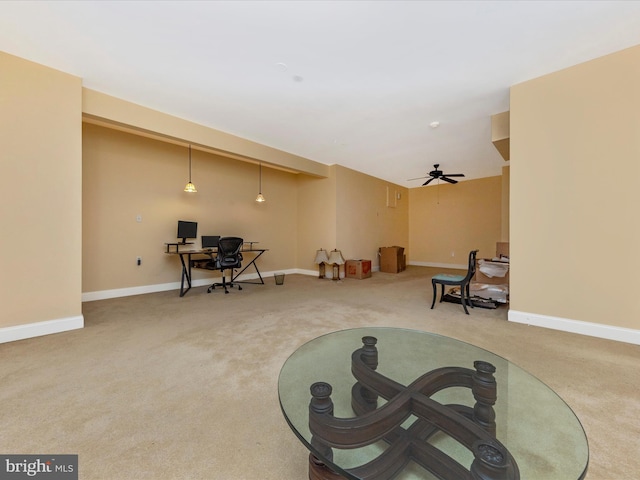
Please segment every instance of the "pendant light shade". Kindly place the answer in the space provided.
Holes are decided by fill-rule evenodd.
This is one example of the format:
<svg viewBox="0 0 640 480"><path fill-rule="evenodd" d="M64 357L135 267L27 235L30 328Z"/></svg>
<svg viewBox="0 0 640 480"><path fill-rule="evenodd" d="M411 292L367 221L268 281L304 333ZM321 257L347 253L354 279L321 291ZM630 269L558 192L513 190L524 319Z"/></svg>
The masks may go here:
<svg viewBox="0 0 640 480"><path fill-rule="evenodd" d="M256 202L261 203L265 202L266 200L264 196L262 195L261 190L261 162L259 165L259 193L256 198Z"/></svg>
<svg viewBox="0 0 640 480"><path fill-rule="evenodd" d="M195 193L198 191L197 190L194 184L192 183L191 178L191 145L189 145L189 180L184 189L185 192L191 193Z"/></svg>

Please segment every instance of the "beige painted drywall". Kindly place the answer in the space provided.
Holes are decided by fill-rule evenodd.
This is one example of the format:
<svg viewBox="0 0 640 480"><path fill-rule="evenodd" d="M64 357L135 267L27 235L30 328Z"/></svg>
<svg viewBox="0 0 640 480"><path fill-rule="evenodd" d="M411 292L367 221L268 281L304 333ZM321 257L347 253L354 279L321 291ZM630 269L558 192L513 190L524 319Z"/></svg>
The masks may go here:
<svg viewBox="0 0 640 480"><path fill-rule="evenodd" d="M637 293L637 273L640 269L640 259L637 254L640 243L640 223L638 219L640 164L640 47L634 47L514 86L511 90L511 152L513 163L510 173L511 308L517 311L634 329L640 328L640 304Z"/></svg>
<svg viewBox="0 0 640 480"><path fill-rule="evenodd" d="M270 249L257 262L261 271L295 268L297 237L297 175L262 166L262 192L268 201L262 204L254 202L259 189L259 166L192 149L192 180L198 191L192 195L183 191L188 178L188 148L91 124L85 124L83 130L83 196L84 200L83 231L83 293L168 283L180 281L180 265L178 256L164 254L164 242L176 242L177 220L198 221L198 236L193 247L200 248L202 235L242 236L246 241L259 241L258 246ZM194 279L218 275L212 272L195 270ZM138 266L135 259L142 256L142 265Z"/></svg>
<svg viewBox="0 0 640 480"><path fill-rule="evenodd" d="M501 242L509 242L509 234L510 222L509 218L510 214L510 205L509 201L510 197L510 166L506 166L502 168L502 174L501 178L502 182L501 211Z"/></svg>
<svg viewBox="0 0 640 480"><path fill-rule="evenodd" d="M336 244L330 248L338 248L346 259L371 259L373 269L379 266L378 249L385 246L403 246L409 258L408 189L361 173L341 166L336 166L337 180Z"/></svg>
<svg viewBox="0 0 640 480"><path fill-rule="evenodd" d="M232 156L239 159L253 159L294 171L323 177L327 176L328 166L308 159L217 130L108 95L83 87L83 114L87 122L94 122L137 133L165 139L165 141L197 145L214 153Z"/></svg>
<svg viewBox="0 0 640 480"><path fill-rule="evenodd" d="M502 178L500 176L460 182L454 185L447 184L413 188L409 190L409 242L411 254L410 262L422 264L448 265L462 267L466 266L469 252L474 249L479 249L478 258L492 258L496 252L496 242L501 241L502 195Z"/></svg>
<svg viewBox="0 0 640 480"><path fill-rule="evenodd" d="M0 252L0 270L2 277L0 327L22 325L81 317L81 120L81 80L76 77L0 52L0 190L2 194L0 205L0 222L2 226L2 248Z"/></svg>
<svg viewBox="0 0 640 480"><path fill-rule="evenodd" d="M304 270L318 270L318 266L314 262L316 251L321 248L330 251L336 243L336 165L328 168L328 177L321 178L299 175L297 179L298 205L298 223L297 227L298 243L296 262L298 267Z"/></svg>

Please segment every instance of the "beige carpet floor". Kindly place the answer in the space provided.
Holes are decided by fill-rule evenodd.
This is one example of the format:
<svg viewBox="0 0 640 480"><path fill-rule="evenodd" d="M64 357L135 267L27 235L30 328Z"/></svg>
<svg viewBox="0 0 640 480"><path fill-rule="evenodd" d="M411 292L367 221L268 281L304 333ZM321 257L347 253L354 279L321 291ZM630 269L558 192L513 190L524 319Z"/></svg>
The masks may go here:
<svg viewBox="0 0 640 480"><path fill-rule="evenodd" d="M320 335L341 329L365 326L392 326L433 332L469 342L508 359L549 385L571 406L584 426L590 445L589 480L630 480L640 476L640 347L626 344L507 322L507 309L475 309L467 317L460 306L443 302L430 311L430 277L436 270L424 267L412 267L398 275L378 273L365 280L346 279L339 282L289 274L281 287L268 277L264 286L246 285L243 291L206 293L206 287L193 288L183 299L174 291L84 303L85 329L0 345L0 452L22 454L78 453L81 480L146 479L300 480L307 478L307 451L287 426L278 405L277 382L281 365L298 346Z"/></svg>

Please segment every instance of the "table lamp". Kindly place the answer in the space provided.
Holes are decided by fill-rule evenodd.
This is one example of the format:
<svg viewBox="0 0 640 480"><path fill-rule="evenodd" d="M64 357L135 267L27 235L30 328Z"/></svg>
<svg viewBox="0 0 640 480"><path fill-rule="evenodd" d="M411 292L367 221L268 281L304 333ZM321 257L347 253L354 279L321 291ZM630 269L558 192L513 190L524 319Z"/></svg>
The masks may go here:
<svg viewBox="0 0 640 480"><path fill-rule="evenodd" d="M330 252L328 263L333 265L333 272L332 279L335 281L339 280L340 272L340 265L344 265L345 261L340 251L336 249Z"/></svg>
<svg viewBox="0 0 640 480"><path fill-rule="evenodd" d="M314 262L319 265L319 279L325 278L325 263L328 263L329 259L326 250L320 249L316 251L316 256Z"/></svg>

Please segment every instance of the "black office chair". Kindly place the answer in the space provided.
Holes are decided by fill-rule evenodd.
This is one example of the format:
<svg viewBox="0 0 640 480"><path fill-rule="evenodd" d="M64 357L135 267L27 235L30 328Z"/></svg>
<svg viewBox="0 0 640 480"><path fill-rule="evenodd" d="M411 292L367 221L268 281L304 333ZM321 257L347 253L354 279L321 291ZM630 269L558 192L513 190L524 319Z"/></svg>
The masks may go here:
<svg viewBox="0 0 640 480"><path fill-rule="evenodd" d="M462 275L438 274L432 277L433 299L431 309L433 309L435 304L437 293L437 284L441 284L441 293L440 302L443 301L445 285L458 286L460 287L461 297L461 302L465 312L468 316L467 304L473 308L473 305L470 299L470 286L471 280L475 274L476 268L476 255L479 250L473 250L469 253L468 268L467 272L464 276Z"/></svg>
<svg viewBox="0 0 640 480"><path fill-rule="evenodd" d="M208 288L207 293L210 293L217 286L222 286L228 295L228 287L238 286L238 290L242 290L242 286L232 281L226 282L225 270L231 270L231 280L233 277L233 269L240 268L243 257L240 251L243 244L243 239L238 237L222 237L218 240L217 253L215 260L215 265L216 269L220 270L222 274L222 283L214 283Z"/></svg>

